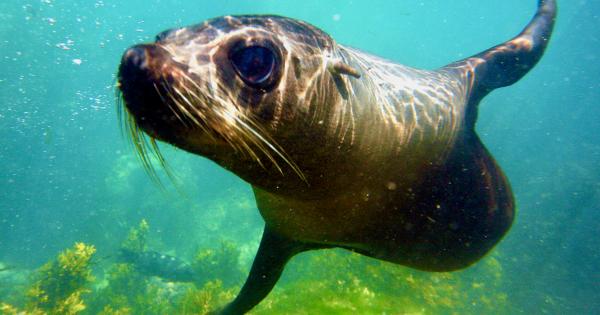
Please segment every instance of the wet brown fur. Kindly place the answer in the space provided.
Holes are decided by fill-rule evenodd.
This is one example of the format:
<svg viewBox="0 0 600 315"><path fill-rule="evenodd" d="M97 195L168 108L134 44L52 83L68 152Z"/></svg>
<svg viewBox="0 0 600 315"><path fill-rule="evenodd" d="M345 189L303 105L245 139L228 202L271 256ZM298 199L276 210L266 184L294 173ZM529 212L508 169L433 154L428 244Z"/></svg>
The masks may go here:
<svg viewBox="0 0 600 315"><path fill-rule="evenodd" d="M555 1L541 0L537 15L523 33L512 40L479 54L435 71L421 70L400 65L336 43L326 33L304 22L277 16L228 16L207 21L199 25L171 30L160 34L155 43L138 46L124 54L119 79L128 113L133 118L134 136L142 130L152 137L206 157L233 172L253 186L258 206L266 224L265 235L248 280L237 299L224 310L222 314L238 314L248 310L271 290L289 257L303 250L332 247L342 247L377 258L428 271L447 271L461 269L481 259L505 234L513 222L515 205L509 183L499 167L476 135L474 128L479 101L493 89L514 83L538 62L548 42L556 12ZM278 56L278 66L266 87L258 89L248 86L236 73L229 56L237 46L264 46Z"/></svg>

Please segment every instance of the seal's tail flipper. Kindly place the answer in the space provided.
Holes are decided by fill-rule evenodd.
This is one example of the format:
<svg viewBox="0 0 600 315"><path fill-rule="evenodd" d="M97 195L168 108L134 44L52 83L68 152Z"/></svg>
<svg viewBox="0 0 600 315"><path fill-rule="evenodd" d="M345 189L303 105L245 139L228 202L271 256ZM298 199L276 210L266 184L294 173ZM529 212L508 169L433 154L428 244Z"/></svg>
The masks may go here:
<svg viewBox="0 0 600 315"><path fill-rule="evenodd" d="M473 113L469 118L474 125L476 114L476 105L482 98L494 89L511 85L521 79L541 58L548 44L553 28L556 16L557 9L556 0L539 0L538 9L533 19L521 33L513 39L468 58L451 64L441 69L459 74L470 86L469 99L469 111Z"/></svg>

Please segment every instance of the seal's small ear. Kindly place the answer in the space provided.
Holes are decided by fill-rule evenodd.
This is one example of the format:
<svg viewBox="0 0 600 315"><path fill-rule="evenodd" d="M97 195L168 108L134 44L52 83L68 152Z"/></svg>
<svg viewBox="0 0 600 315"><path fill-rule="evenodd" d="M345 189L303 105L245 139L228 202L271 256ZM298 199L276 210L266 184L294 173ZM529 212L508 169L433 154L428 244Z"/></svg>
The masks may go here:
<svg viewBox="0 0 600 315"><path fill-rule="evenodd" d="M356 69L345 63L340 60L329 60L327 64L327 68L332 76L337 88L341 95L345 100L348 99L348 90L346 86L346 82L342 79L342 75L348 75L357 78L361 77L360 73Z"/></svg>
<svg viewBox="0 0 600 315"><path fill-rule="evenodd" d="M335 76L336 75L349 75L355 78L359 78L362 76L361 75L358 70L345 63L340 60L333 60L329 61L327 66L329 71Z"/></svg>

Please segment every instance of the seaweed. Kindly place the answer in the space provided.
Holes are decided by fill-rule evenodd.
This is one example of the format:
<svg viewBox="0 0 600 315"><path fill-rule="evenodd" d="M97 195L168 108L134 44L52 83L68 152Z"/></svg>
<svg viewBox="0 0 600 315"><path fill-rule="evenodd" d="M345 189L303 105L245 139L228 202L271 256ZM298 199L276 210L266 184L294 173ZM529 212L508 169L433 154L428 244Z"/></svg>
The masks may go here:
<svg viewBox="0 0 600 315"><path fill-rule="evenodd" d="M509 313L507 295L502 292L502 270L499 260L494 257L488 257L472 270L452 273L433 273L416 271L402 266L365 257L358 254L341 250L327 250L318 252L301 254L289 265L279 286L252 312L256 314L376 314L391 313L429 314L498 313Z"/></svg>
<svg viewBox="0 0 600 315"><path fill-rule="evenodd" d="M503 292L504 282L501 256L497 251L466 271L447 273L422 272L339 249L302 253L292 260L274 291L250 313L259 315L280 314L372 314L395 313L426 314L511 313L507 294ZM0 314L94 314L117 315L140 314L206 314L231 301L239 290L246 274L240 267L240 244L224 240L217 248L197 250L192 261L192 267L200 275L199 280L191 284L169 282L140 274L132 264L114 262L106 265L107 271L97 279L92 276L91 260L95 250L94 246L78 243L72 248L65 250L38 270L29 288L24 292L26 303L12 305L0 302ZM138 225L131 228L121 247L139 251L147 250L149 224L143 219Z"/></svg>
<svg viewBox="0 0 600 315"><path fill-rule="evenodd" d="M110 266L104 280L104 284L96 289L91 304L90 308L94 314L162 314L168 312L171 308L170 302L160 296L160 286L154 283L147 277L137 272L132 264L118 262ZM140 253L147 250L148 233L150 226L146 220L142 219L138 225L130 229L127 236L121 244L121 248L132 252L136 252Z"/></svg>
<svg viewBox="0 0 600 315"><path fill-rule="evenodd" d="M207 314L212 311L218 306L224 305L235 297L235 292L238 290L232 289L224 289L221 281L220 280L206 282L203 287L199 289L195 288L189 288L178 304L177 311L174 313L183 314Z"/></svg>
<svg viewBox="0 0 600 315"><path fill-rule="evenodd" d="M149 228L150 227L148 223L145 219L142 219L137 227L132 227L129 232L127 237L122 243L121 247L125 249L129 250L133 252L142 252L147 250L147 240L148 236Z"/></svg>
<svg viewBox="0 0 600 315"><path fill-rule="evenodd" d="M240 252L235 243L228 241L222 241L219 248L215 249L201 249L197 251L192 263L192 267L198 276L197 284L201 286L205 283L211 281L218 280L222 282L223 286L228 288L235 285L240 285L244 279L245 274L241 269L239 263Z"/></svg>
<svg viewBox="0 0 600 315"><path fill-rule="evenodd" d="M89 286L94 279L91 269L90 262L96 250L94 246L81 243L76 243L71 249L67 249L60 253L55 259L48 262L38 269L33 283L26 293L27 298L27 302L23 311L19 311L17 308L7 304L2 304L1 309L3 313L10 314L76 314L82 312L86 307L82 296L90 292Z"/></svg>

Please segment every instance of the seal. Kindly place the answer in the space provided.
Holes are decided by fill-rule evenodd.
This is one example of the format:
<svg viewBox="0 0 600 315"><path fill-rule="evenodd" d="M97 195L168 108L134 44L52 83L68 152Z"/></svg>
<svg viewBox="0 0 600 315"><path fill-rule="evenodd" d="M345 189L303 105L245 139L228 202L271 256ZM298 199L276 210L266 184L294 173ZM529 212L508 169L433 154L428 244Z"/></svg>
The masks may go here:
<svg viewBox="0 0 600 315"><path fill-rule="evenodd" d="M514 217L514 200L508 181L475 132L478 104L491 90L516 83L541 59L552 32L557 8L554 0L540 0L535 17L517 37L471 57L432 71L411 68L338 44L326 33L305 22L278 16L228 16L212 19L197 25L169 30L159 34L155 42L131 47L123 54L118 75L119 89L122 94L125 122L144 164L149 168L152 151L164 163L154 141L159 140L212 160L252 185L258 207L265 222L263 237L247 280L236 298L219 312L223 314L243 314L258 304L273 288L289 259L299 252L316 249L340 247L379 259L426 271L449 271L464 268L474 263L491 250L509 230Z"/></svg>

